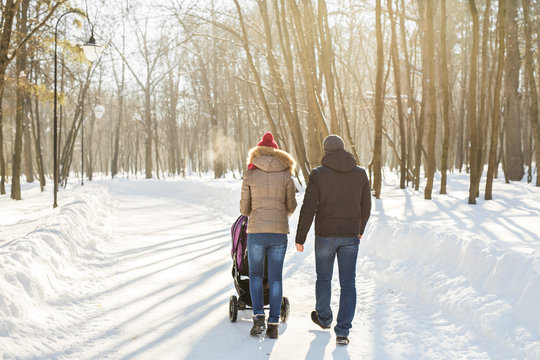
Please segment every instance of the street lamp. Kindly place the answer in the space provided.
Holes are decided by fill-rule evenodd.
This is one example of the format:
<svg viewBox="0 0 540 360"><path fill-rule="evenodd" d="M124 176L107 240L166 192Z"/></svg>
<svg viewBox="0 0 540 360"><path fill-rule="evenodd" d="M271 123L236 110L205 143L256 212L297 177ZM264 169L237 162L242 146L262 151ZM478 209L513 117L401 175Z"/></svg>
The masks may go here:
<svg viewBox="0 0 540 360"><path fill-rule="evenodd" d="M81 119L81 186L85 185L84 184L84 122L82 118ZM101 119L104 114L105 110L105 108L101 105L96 105L93 110L94 115L98 120Z"/></svg>
<svg viewBox="0 0 540 360"><path fill-rule="evenodd" d="M54 165L53 175L54 177L54 199L53 208L57 207L58 177L58 145L57 122L58 124L57 115L57 48L58 26L61 19L66 15L72 13L77 13L86 17L90 25L91 31L91 36L88 42L83 47L84 52L89 61L93 61L97 59L101 53L101 47L97 46L93 34L93 28L87 15L79 10L71 10L62 14L58 19L56 23L55 30L54 62L54 99L53 103L54 123L53 125L54 129L53 149L54 157L53 161Z"/></svg>

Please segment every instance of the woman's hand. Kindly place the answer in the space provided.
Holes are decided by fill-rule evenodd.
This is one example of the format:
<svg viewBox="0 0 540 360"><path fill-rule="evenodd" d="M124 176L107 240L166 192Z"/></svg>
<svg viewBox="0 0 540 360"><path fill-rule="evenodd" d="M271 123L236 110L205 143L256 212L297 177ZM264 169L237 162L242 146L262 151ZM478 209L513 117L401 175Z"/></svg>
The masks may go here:
<svg viewBox="0 0 540 360"><path fill-rule="evenodd" d="M297 251L299 252L303 252L304 248L304 245L303 244L295 243Z"/></svg>

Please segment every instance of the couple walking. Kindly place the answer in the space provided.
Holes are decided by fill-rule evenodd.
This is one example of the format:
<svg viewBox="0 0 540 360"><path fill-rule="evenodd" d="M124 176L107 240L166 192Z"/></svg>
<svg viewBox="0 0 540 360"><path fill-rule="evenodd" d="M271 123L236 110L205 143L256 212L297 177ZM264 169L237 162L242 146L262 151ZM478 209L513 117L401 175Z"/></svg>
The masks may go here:
<svg viewBox="0 0 540 360"><path fill-rule="evenodd" d="M315 309L311 314L312 321L323 329L329 329L333 319L331 307L331 283L335 258L337 257L341 290L337 323L334 328L337 343L345 345L349 343L348 337L356 306L355 272L359 244L371 211L370 187L365 170L359 167L351 154L345 150L343 141L338 135L330 135L324 141L324 155L319 166L311 172L300 214L296 236L296 250L302 253L308 232L315 216L316 303ZM288 153L280 150L272 135L268 131L257 146L249 151L249 164L243 180L240 204L241 213L249 217L247 233L250 291L253 307L253 325L251 335L261 334L265 330L269 338L277 338L282 296L282 271L289 230L288 218L296 209L295 188L292 176L296 162ZM265 256L267 263L270 308L267 328L263 306L263 281Z"/></svg>

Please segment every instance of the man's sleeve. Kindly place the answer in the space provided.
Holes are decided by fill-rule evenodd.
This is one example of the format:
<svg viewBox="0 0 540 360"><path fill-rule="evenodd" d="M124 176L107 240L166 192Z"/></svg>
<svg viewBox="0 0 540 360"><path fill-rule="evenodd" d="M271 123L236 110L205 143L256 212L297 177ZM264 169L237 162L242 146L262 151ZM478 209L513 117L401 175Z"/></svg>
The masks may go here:
<svg viewBox="0 0 540 360"><path fill-rule="evenodd" d="M300 213L295 242L299 244L304 244L308 233L314 218L318 206L319 200L319 192L317 180L317 175L316 171L312 171L310 175L308 185L305 194L303 202Z"/></svg>
<svg viewBox="0 0 540 360"><path fill-rule="evenodd" d="M361 214L362 214L360 230L360 235L363 235L366 225L370 216L371 208L371 193L370 188L369 181L365 172L363 172L364 183L362 191L361 204Z"/></svg>
<svg viewBox="0 0 540 360"><path fill-rule="evenodd" d="M242 184L241 194L240 205L240 213L244 215L249 217L249 216L251 212L251 194L250 189L247 178L247 172L244 176Z"/></svg>

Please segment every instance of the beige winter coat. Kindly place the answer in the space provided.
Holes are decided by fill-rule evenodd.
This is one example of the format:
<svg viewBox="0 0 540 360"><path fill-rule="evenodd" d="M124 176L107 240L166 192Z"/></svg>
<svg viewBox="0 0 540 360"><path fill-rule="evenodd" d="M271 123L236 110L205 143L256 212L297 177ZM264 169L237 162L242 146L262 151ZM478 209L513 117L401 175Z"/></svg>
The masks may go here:
<svg viewBox="0 0 540 360"><path fill-rule="evenodd" d="M294 211L297 205L295 197L295 186L291 175L295 166L295 161L288 153L270 147L260 146L249 150L248 164L253 163L258 169L247 170L243 178L240 206L240 212L249 217L247 233L274 233L289 234L288 218Z"/></svg>

